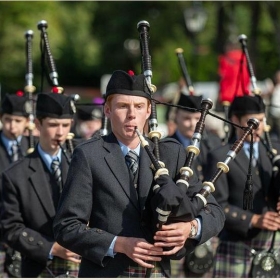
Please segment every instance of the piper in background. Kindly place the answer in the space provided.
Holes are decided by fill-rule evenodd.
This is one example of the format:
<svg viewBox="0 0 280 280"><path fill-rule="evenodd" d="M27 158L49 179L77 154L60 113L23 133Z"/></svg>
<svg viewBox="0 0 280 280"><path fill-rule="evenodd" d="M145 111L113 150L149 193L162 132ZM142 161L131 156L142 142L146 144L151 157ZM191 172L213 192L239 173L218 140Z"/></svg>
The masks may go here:
<svg viewBox="0 0 280 280"><path fill-rule="evenodd" d="M68 171L68 159L64 151L61 147L65 142L73 121L73 117L75 110L74 102L71 98L61 94L50 93L46 94L42 93L38 94L35 124L40 133L39 142L34 151L4 171L2 179L2 194L3 206L2 221L4 237L4 241L12 248L20 252L22 257L21 270L22 268L22 277L34 278L35 277L63 277L61 275L77 277L80 260L78 255L64 248L54 241L52 226L58 202Z"/></svg>
<svg viewBox="0 0 280 280"><path fill-rule="evenodd" d="M92 137L95 133L101 129L102 123L103 110L103 106L99 104L88 103L86 104L77 104L76 107L77 110L76 115L74 127L74 133L77 138L81 138L86 140Z"/></svg>
<svg viewBox="0 0 280 280"><path fill-rule="evenodd" d="M27 97L25 97L23 91L19 91L15 94L6 94L1 105L1 117L2 129L0 133L0 171L1 169L0 179L2 176L2 172L12 163L16 161L25 155L29 147L29 141L27 137L23 136L25 130L28 124L29 109L30 105ZM1 255L0 273L4 276L15 277L20 277L20 266L17 266L16 258L15 252L5 244L2 243L0 253ZM3 236L1 236L1 242L2 242Z"/></svg>
<svg viewBox="0 0 280 280"><path fill-rule="evenodd" d="M280 202L272 203L279 195L279 187L278 193L271 195L271 184L273 176L273 165L268 155L267 150L260 140L263 135L264 129L265 107L262 98L258 95L252 96L246 95L234 99L229 109L229 117L232 122L245 128L247 120L251 118L256 118L260 124L257 130L253 134L253 139L252 146L250 146L251 137L247 137L238 157L232 162L229 165L230 172L224 174L216 184L216 189L213 194L223 209L226 216L225 226L219 236L220 242L217 251L214 266L213 277L218 278L225 278L274 277L279 274L280 218L279 214L280 208ZM209 154L207 172L212 173L216 167L216 162L225 155L232 142L242 134L243 130L235 127L229 140L229 144L215 149ZM267 252L270 248L276 251L277 262L273 263L273 258L253 263L254 255L263 251ZM249 169L252 173L252 179L248 178ZM252 152L253 157L249 157L250 154L249 147ZM280 149L279 145L274 147L279 151ZM259 269L259 274L254 273ZM247 207L251 205L253 209ZM250 194L249 198L246 194ZM246 202L252 202L252 204Z"/></svg>
<svg viewBox="0 0 280 280"><path fill-rule="evenodd" d="M196 125L199 120L201 113L199 112L192 112L186 109L181 108L177 108L175 115L175 121L177 128L175 132L171 137L177 140L186 148L191 144L192 137L194 133ZM204 179L204 170L207 163L207 156L208 152L217 147L222 145L222 141L217 135L210 131L205 128L203 135L200 145L200 152L193 162L193 169L201 181L205 180ZM202 96L198 96L192 95L181 94L177 105L196 109L200 109L201 107Z"/></svg>
<svg viewBox="0 0 280 280"><path fill-rule="evenodd" d="M218 241L216 237L215 237L203 244L201 248L197 247L194 252L188 255L185 260L176 261L172 261L172 277L207 277L210 269L212 265L212 261L215 248ZM192 112L189 110L181 108L176 108L174 119L177 127L174 134L171 137L179 141L186 149L192 142L192 138L195 131L196 125L200 118L201 112ZM205 127L200 144L200 153L194 159L192 163L192 169L202 182L204 179L205 169L207 165L207 160L208 152L217 147L222 145L222 141L217 135L210 131ZM197 109L201 108L202 95L188 95L181 93L177 105ZM203 257L195 258L197 251L199 254L199 249L203 250L205 259L201 258ZM188 262L193 262L191 267ZM193 271L193 267L197 267L197 269Z"/></svg>

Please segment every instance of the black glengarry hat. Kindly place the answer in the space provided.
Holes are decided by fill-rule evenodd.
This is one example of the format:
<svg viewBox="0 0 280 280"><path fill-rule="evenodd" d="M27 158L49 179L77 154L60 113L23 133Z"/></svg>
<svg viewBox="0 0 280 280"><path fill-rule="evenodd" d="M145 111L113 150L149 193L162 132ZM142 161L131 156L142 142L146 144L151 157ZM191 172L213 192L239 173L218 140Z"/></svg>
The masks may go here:
<svg viewBox="0 0 280 280"><path fill-rule="evenodd" d="M8 114L12 115L28 117L29 115L32 111L31 104L26 96L24 96L24 92L19 91L15 94L6 94L1 104L1 114Z"/></svg>
<svg viewBox="0 0 280 280"><path fill-rule="evenodd" d="M77 111L76 113L77 119L84 121L102 119L103 114L102 107L103 106L99 105L89 103L87 104L77 104L76 107Z"/></svg>
<svg viewBox="0 0 280 280"><path fill-rule="evenodd" d="M109 81L106 89L105 100L111 95L114 94L120 94L138 96L144 97L150 99L151 99L151 97L149 89L147 85L145 76L142 74L138 75L134 75L134 74L131 70L129 74L124 71L120 70L115 70L117 71L114 71Z"/></svg>
<svg viewBox="0 0 280 280"><path fill-rule="evenodd" d="M261 96L257 95L252 96L250 95L243 95L245 96L241 96L235 97L230 106L229 111L229 118L233 115L242 116L248 114L255 114L264 113L265 111L265 105Z"/></svg>
<svg viewBox="0 0 280 280"><path fill-rule="evenodd" d="M36 109L36 117L46 118L44 117L46 117L62 119L71 119L76 111L75 105L74 102L70 96L62 95L64 94L54 93L40 93L38 95Z"/></svg>
<svg viewBox="0 0 280 280"><path fill-rule="evenodd" d="M194 95L188 95L181 93L180 98L177 104L177 105L191 108L200 109L201 109L202 95L198 96Z"/></svg>

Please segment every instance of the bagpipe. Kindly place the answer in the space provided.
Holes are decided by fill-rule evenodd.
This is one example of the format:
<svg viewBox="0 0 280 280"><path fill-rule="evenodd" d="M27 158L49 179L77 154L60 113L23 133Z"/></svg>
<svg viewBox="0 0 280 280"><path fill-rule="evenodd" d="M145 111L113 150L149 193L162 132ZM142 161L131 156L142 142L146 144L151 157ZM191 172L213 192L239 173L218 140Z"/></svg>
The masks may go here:
<svg viewBox="0 0 280 280"><path fill-rule="evenodd" d="M105 114L103 110L102 121L102 123L100 131L100 135L103 136L108 135L109 131L109 120L107 116Z"/></svg>
<svg viewBox="0 0 280 280"><path fill-rule="evenodd" d="M64 94L64 88L59 85L58 79L59 77L56 69L56 65L54 59L52 55L48 37L47 29L48 27L47 21L43 20L38 22L37 27L41 32L41 39L40 43L41 53L42 76L41 91L42 93L43 85L43 77L45 69L44 70L45 61L47 62L48 70L48 78L49 82L52 87L52 92L59 94ZM74 150L73 139L75 135L71 132L69 132L66 139L66 148L64 148L62 144L58 143L68 162L70 165L71 158ZM74 112L76 111L75 104L80 98L79 94L71 95L72 101L71 105Z"/></svg>
<svg viewBox="0 0 280 280"><path fill-rule="evenodd" d="M29 30L25 32L26 44L26 73L25 78L26 84L24 88L25 93L28 95L29 105L28 107L29 113L28 135L29 139L29 149L27 150L27 154L31 154L34 150L35 145L33 132L35 128L34 120L35 116L35 104L33 95L36 89L36 88L33 84L33 77L34 79L33 70L32 49L33 30Z"/></svg>
<svg viewBox="0 0 280 280"><path fill-rule="evenodd" d="M257 119L250 119L247 124L248 126L243 128L244 132L241 138L237 140L230 149L224 162L217 162L217 171L209 181L203 182L201 190L191 197L188 194L189 180L193 173L191 167L194 157L199 154L199 146L205 123L206 116L213 105L211 99L204 99L201 103L201 115L192 138L192 143L187 150L187 156L185 166L180 169L180 179L175 182L171 178L167 169L160 160L159 151L159 139L161 135L156 129L157 127L155 99L154 101L152 97L152 110L150 124L150 131L148 135L155 147L154 151L151 150L147 141L136 127L135 130L139 137L141 144L148 154L151 160L154 174L154 180L155 184L153 188L153 193L150 200L147 202L152 210L153 214L153 229L156 230L160 229L162 225L175 222L189 222L195 219L199 213L207 204L207 198L210 193L214 192L215 188L214 185L216 181L223 173L227 173L229 169L228 165L230 161L234 159L243 145L246 138L252 131L258 127L259 123ZM149 34L149 24L145 21L140 21L137 26L140 36L142 55L142 71L145 75L147 84L150 89L150 94L154 93L155 86L151 86L151 79L152 75L151 66L151 58L149 52L148 42ZM171 257L173 259L181 259L185 254L185 248L182 248L177 254Z"/></svg>
<svg viewBox="0 0 280 280"><path fill-rule="evenodd" d="M25 104L24 108L28 116L29 122L27 126L28 136L27 134L29 144L27 151L23 151L21 146L19 142L17 141L16 136L14 140L17 142L18 152L18 158L21 158L28 154L32 153L34 150L35 142L33 132L35 128L34 119L35 112L34 111L34 104L35 104L33 95L36 89L32 82L34 77L33 72L32 49L33 30L27 30L24 35L26 39L25 49L26 59L26 66L25 83L24 92L20 90L16 92L16 96L24 96L24 93L28 97L28 101Z"/></svg>
<svg viewBox="0 0 280 280"><path fill-rule="evenodd" d="M212 250L211 240L209 240L199 245L194 249L194 251L186 255L184 262L184 266L186 271L194 273L197 275L200 275L207 272L211 267L213 263L214 259L213 248ZM200 121L201 125L196 124L195 133L192 140L193 144L188 146L187 149L188 155L189 155L186 163L182 170L182 174L183 180L179 184L188 188L188 185L184 185L189 183L189 179L193 174L193 169L191 168L192 162L195 158L200 153L199 146L203 134L204 128L204 122L207 112L211 109L213 105L212 101L210 99L204 100L201 104L202 116ZM175 51L178 58L179 65L188 90L189 95L195 95L195 91L186 63L183 53L184 52L182 48L176 48ZM225 132L229 130L229 125L225 122L224 128ZM176 107L173 108L176 110Z"/></svg>
<svg viewBox="0 0 280 280"><path fill-rule="evenodd" d="M183 54L183 49L181 48L177 48L175 51L178 58L178 60L181 70L183 77L186 83L186 85L188 89L189 95L194 95L195 93L193 84L188 71Z"/></svg>
<svg viewBox="0 0 280 280"><path fill-rule="evenodd" d="M64 94L64 88L59 85L58 78L58 74L56 68L55 62L51 53L50 44L49 45L48 35L46 30L48 26L46 20L41 20L43 21L38 22L37 26L41 33L41 43L40 41L42 56L42 73L44 73L44 61L46 60L48 65L49 73L49 81L52 87L52 92L55 94ZM70 164L72 155L74 150L73 139L75 135L73 133L69 132L66 138L65 144L58 142L58 144L67 160L68 164ZM53 278L77 278L73 276L67 271L64 273L57 276L54 275L48 266L45 267ZM78 94L71 95L72 100L71 105L73 112L76 112L75 104L80 98ZM65 267L62 269L65 270ZM42 79L43 81L43 76Z"/></svg>
<svg viewBox="0 0 280 280"><path fill-rule="evenodd" d="M252 88L252 93L255 95L260 95L261 97L261 91L259 87L257 85L257 80L255 75L247 46L247 36L243 34L242 33L239 37L239 41L241 45L246 58L248 69L249 74ZM265 142L263 142L268 148L271 153L275 154L278 152L277 151L273 149L272 144L270 137L269 130L270 132L270 127L266 122L266 117L264 120L264 130Z"/></svg>

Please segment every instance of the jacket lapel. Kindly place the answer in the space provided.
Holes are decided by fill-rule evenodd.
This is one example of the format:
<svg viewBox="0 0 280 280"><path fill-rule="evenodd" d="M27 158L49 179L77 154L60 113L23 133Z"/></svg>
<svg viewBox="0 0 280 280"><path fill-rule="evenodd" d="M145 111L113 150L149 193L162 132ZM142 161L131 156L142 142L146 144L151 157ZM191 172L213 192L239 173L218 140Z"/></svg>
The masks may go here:
<svg viewBox="0 0 280 280"><path fill-rule="evenodd" d="M38 198L46 212L47 213L52 217L55 215L55 210L49 185L50 184L47 179L45 170L41 159L37 150L36 148L34 152L35 153L32 153L29 164L30 171L31 169L30 180L31 184L38 196Z"/></svg>
<svg viewBox="0 0 280 280"><path fill-rule="evenodd" d="M120 160L122 158L124 158L118 142L114 135L110 133L107 137L107 141L105 142L104 143L104 148L109 152L105 157L105 161L118 182L126 195L132 202L134 206L139 210L137 194L132 182L131 183L129 171L126 164L124 159ZM113 181L112 184L114 183Z"/></svg>
<svg viewBox="0 0 280 280"><path fill-rule="evenodd" d="M266 150L260 142L259 147L259 154L260 168L259 173L260 171L260 178L262 182L262 185L264 189L265 194L267 194L268 193L271 182L272 175L272 166L271 161L267 155L267 154Z"/></svg>
<svg viewBox="0 0 280 280"><path fill-rule="evenodd" d="M3 166L4 168L8 166L11 162L11 158L1 138L0 136L0 147L1 145L3 152L2 154L1 152L1 161L3 161ZM1 137L2 132L0 132L0 135Z"/></svg>

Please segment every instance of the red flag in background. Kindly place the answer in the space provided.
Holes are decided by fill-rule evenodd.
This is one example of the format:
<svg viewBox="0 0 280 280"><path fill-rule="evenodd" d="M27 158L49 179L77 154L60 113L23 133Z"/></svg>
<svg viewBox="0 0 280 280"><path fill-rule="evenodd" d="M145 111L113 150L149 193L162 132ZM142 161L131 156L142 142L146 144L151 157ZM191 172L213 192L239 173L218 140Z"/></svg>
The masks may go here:
<svg viewBox="0 0 280 280"><path fill-rule="evenodd" d="M242 50L238 49L232 49L225 52L225 54L219 56L218 59L219 64L218 69L218 73L220 77L219 88L219 100L222 104L226 101L231 103L235 96L249 95L250 91L250 78L249 73L247 67L247 63L246 58Z"/></svg>

